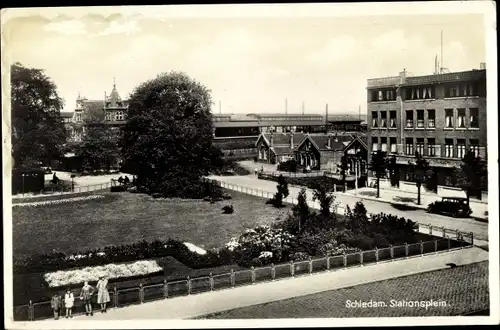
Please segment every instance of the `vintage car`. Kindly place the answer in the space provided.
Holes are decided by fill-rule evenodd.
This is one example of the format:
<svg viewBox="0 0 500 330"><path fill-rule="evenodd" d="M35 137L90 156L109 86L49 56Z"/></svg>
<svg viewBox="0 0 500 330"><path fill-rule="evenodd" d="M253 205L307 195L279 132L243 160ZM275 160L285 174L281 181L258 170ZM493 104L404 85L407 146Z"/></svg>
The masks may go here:
<svg viewBox="0 0 500 330"><path fill-rule="evenodd" d="M457 197L443 197L441 201L436 201L428 205L428 212L433 213L453 216L454 217L468 217L472 212L467 202L467 198Z"/></svg>

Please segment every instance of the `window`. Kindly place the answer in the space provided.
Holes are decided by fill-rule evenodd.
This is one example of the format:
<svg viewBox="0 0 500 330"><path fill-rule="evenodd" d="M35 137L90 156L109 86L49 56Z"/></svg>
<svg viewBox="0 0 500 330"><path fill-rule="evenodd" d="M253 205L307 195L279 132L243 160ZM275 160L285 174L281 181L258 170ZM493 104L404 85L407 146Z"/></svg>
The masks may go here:
<svg viewBox="0 0 500 330"><path fill-rule="evenodd" d="M396 111L390 111L390 128L396 128Z"/></svg>
<svg viewBox="0 0 500 330"><path fill-rule="evenodd" d="M82 115L81 113L77 113L75 116L76 118L76 122L81 122L82 120Z"/></svg>
<svg viewBox="0 0 500 330"><path fill-rule="evenodd" d="M465 139L457 139L457 147L456 145L457 153L457 158L458 158L462 159L465 155L466 148L465 145Z"/></svg>
<svg viewBox="0 0 500 330"><path fill-rule="evenodd" d="M381 137L381 151L383 152L387 152L387 138L385 137Z"/></svg>
<svg viewBox="0 0 500 330"><path fill-rule="evenodd" d="M409 128L413 128L413 110L407 110L406 113L406 127Z"/></svg>
<svg viewBox="0 0 500 330"><path fill-rule="evenodd" d="M435 94L434 87L432 86L418 86L420 87L415 87L407 88L406 91L406 99L409 100L429 99L433 99Z"/></svg>
<svg viewBox="0 0 500 330"><path fill-rule="evenodd" d="M424 155L424 139L422 138L417 138L416 141L416 150L414 150L420 154L420 155Z"/></svg>
<svg viewBox="0 0 500 330"><path fill-rule="evenodd" d="M121 111L117 111L116 116L116 120L123 120L123 112Z"/></svg>
<svg viewBox="0 0 500 330"><path fill-rule="evenodd" d="M378 91L378 96L377 100L379 101L383 101L384 100L383 95L383 91L379 90L381 91Z"/></svg>
<svg viewBox="0 0 500 330"><path fill-rule="evenodd" d="M448 128L452 128L454 127L453 118L453 109L445 109L445 127Z"/></svg>
<svg viewBox="0 0 500 330"><path fill-rule="evenodd" d="M406 155L413 155L413 138L406 138Z"/></svg>
<svg viewBox="0 0 500 330"><path fill-rule="evenodd" d="M436 154L435 138L428 138L427 141L428 152L428 156L434 157Z"/></svg>
<svg viewBox="0 0 500 330"><path fill-rule="evenodd" d="M470 127L473 128L479 128L479 127L478 108L471 108L469 109L470 113Z"/></svg>
<svg viewBox="0 0 500 330"><path fill-rule="evenodd" d="M461 97L478 96L478 92L477 83L460 83L458 84L451 84L446 87L445 92L445 97L448 98L457 97Z"/></svg>
<svg viewBox="0 0 500 330"><path fill-rule="evenodd" d="M372 114L372 127L377 128L378 126L378 113L377 111L373 111Z"/></svg>
<svg viewBox="0 0 500 330"><path fill-rule="evenodd" d="M431 109L429 109L428 111L427 109L428 115L428 128L435 128L435 110Z"/></svg>
<svg viewBox="0 0 500 330"><path fill-rule="evenodd" d="M475 139L470 139L469 142L469 148L475 155L477 158L479 155L479 140Z"/></svg>
<svg viewBox="0 0 500 330"><path fill-rule="evenodd" d="M110 113L107 111L106 110L105 119L107 121L111 121L111 113Z"/></svg>
<svg viewBox="0 0 500 330"><path fill-rule="evenodd" d="M386 128L387 126L387 113L386 111L382 111L381 114L381 125L379 125L383 128Z"/></svg>
<svg viewBox="0 0 500 330"><path fill-rule="evenodd" d="M384 101L395 101L396 99L396 92L395 88L389 88L391 89L372 90L371 93L371 102Z"/></svg>
<svg viewBox="0 0 500 330"><path fill-rule="evenodd" d="M448 158L453 158L453 139L445 139L445 154L444 156Z"/></svg>
<svg viewBox="0 0 500 330"><path fill-rule="evenodd" d="M457 123L457 127L460 128L465 128L465 109L458 109Z"/></svg>
<svg viewBox="0 0 500 330"><path fill-rule="evenodd" d="M378 151L378 138L376 137L372 137L372 151L374 152Z"/></svg>
<svg viewBox="0 0 500 330"><path fill-rule="evenodd" d="M390 137L390 152L393 153L397 153L397 139L394 137Z"/></svg>
<svg viewBox="0 0 500 330"><path fill-rule="evenodd" d="M424 126L424 110L417 110L417 128L423 128Z"/></svg>

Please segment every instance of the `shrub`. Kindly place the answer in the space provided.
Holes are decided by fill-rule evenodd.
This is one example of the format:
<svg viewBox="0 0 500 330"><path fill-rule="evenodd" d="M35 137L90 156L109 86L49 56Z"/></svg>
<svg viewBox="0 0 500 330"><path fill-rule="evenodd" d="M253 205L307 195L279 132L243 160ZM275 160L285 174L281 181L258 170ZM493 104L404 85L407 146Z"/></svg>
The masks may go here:
<svg viewBox="0 0 500 330"><path fill-rule="evenodd" d="M253 258L248 264L249 267L261 267L263 266L263 262L260 258L256 257L258 258Z"/></svg>
<svg viewBox="0 0 500 330"><path fill-rule="evenodd" d="M224 214L232 214L234 211L234 209L232 205L227 205L223 207L222 210Z"/></svg>
<svg viewBox="0 0 500 330"><path fill-rule="evenodd" d="M126 189L126 187L122 185L116 185L118 186L113 186L110 188L110 192L124 192Z"/></svg>
<svg viewBox="0 0 500 330"><path fill-rule="evenodd" d="M292 254L291 259L294 261L300 261L309 260L310 256L307 252L296 252Z"/></svg>

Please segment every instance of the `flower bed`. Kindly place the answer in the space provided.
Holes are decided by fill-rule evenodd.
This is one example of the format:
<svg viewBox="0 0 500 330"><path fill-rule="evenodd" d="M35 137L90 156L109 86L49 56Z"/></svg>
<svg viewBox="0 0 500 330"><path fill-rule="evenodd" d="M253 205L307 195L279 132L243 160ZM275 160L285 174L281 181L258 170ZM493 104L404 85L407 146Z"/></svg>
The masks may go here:
<svg viewBox="0 0 500 330"><path fill-rule="evenodd" d="M20 203L16 203L11 206L15 207L31 207L42 206L58 204L68 203L82 201L91 200L102 199L106 196L100 195L88 195L90 196L85 196L62 199L50 200L32 202Z"/></svg>
<svg viewBox="0 0 500 330"><path fill-rule="evenodd" d="M98 281L101 276L104 276L110 279L138 276L156 273L162 271L162 267L159 266L157 260L148 260L122 264L109 264L101 266L87 267L86 268L52 272L44 274L44 280L48 283L49 287L57 287L75 284L79 284L85 281Z"/></svg>

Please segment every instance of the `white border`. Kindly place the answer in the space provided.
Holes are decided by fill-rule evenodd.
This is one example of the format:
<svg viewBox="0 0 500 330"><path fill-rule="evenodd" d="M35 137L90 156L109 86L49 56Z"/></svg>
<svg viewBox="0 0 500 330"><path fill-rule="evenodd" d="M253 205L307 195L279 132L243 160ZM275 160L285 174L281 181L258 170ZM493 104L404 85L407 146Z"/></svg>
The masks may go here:
<svg viewBox="0 0 500 330"><path fill-rule="evenodd" d="M499 242L498 203L498 193L497 116L498 103L497 94L497 67L495 2L491 1L448 1L438 2L431 2L391 3L386 6L380 3L330 4L279 4L184 6L158 6L35 8L2 9L2 25L8 20L16 17L37 16L54 20L59 14L76 19L92 14L107 16L111 14L121 14L122 18L143 16L161 19L172 18L233 17L331 17L391 15L436 15L483 14L485 19L485 26L487 54L487 81L489 180L489 213L491 220L489 227L490 257L489 262L491 315L487 317L448 317L333 319L282 319L233 321L229 320L195 320L177 321L173 320L155 321L144 320L132 321L111 321L103 322L93 321L63 322L9 322L12 315L12 239L11 234L12 230L10 157L10 108L9 59L4 37L2 32L2 107L3 157L4 219L8 219L4 224L4 264L5 292L4 299L6 328L27 329L71 329L82 328L103 329L118 328L127 329L150 328L180 328L273 327L306 327L310 326L323 327L352 326L435 325L499 324Z"/></svg>

